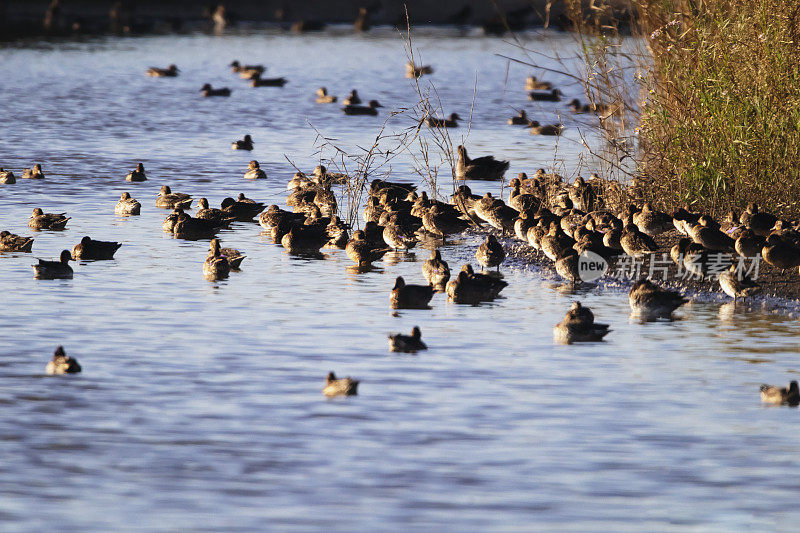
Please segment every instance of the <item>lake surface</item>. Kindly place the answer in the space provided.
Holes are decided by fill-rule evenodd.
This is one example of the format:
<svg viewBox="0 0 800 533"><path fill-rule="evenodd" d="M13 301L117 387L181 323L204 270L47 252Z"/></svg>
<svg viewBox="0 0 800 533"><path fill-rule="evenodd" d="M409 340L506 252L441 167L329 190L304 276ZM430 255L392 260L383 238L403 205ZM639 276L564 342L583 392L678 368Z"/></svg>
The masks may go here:
<svg viewBox="0 0 800 533"><path fill-rule="evenodd" d="M798 374L798 320L711 298L687 305L676 314L678 321L642 324L630 319L626 293L611 286L589 286L576 294L559 290L559 280L518 253L501 267L508 284L501 299L479 306L451 305L438 293L427 310L391 311L388 296L397 274L419 284L427 249L389 256L370 273L354 274L343 251L325 250L323 261L293 257L265 237L257 224L236 223L219 234L224 244L246 252L242 271L221 282L207 282L200 273L209 242L176 240L160 229L167 212L153 206L160 185L209 199L212 205L241 192L260 201L282 204L293 164L306 171L336 153L318 138L317 130L351 155L371 145L389 111L412 106L419 100L412 81L403 78L406 54L400 34L383 28L360 36L335 29L314 36L255 31L215 37L196 35L25 43L0 49L0 166L16 171L41 161L47 179L0 187L0 227L23 235L33 207L72 216L65 232L37 232L33 254L1 254L0 417L0 531L253 531L257 530L594 531L785 531L796 528L800 443L797 438L798 410L762 406L757 386L763 382L785 385ZM568 176L598 170L582 157L574 118L564 113L565 135L557 142L504 123L520 107L542 122L553 122L582 88L565 77L508 63L496 54L521 56L504 40L425 30L414 37L414 47L437 71L420 83L434 83L445 112L468 117L474 99L472 124L450 132L456 145L464 138L472 156L491 154L512 161L507 177L552 165ZM53 258L85 236L124 243L113 261L78 262L73 281L33 280L34 257ZM551 329L578 298L613 330L604 343L554 347ZM384 105L379 117L345 117L336 105L315 105L312 92L322 84L341 98L352 88ZM232 60L269 65L268 76L287 76L287 87L250 89L226 67ZM553 81L568 95L564 103L528 103L521 86L531 72ZM389 354L385 335L419 326L430 349L417 355ZM328 370L362 379L358 396L327 401L320 391ZM524 33L524 44L545 54L575 55L569 34ZM421 183L418 144L376 170ZM77 376L44 377L44 366L59 343L84 366ZM482 236L468 232L441 250L453 270L470 261ZM141 217L117 218L113 208L124 190L143 203ZM234 89L230 99L202 99L198 89L206 82ZM248 162L258 158L270 179L251 183L241 179ZM179 65L178 79L145 78L147 66ZM141 160L150 181L131 185L123 177ZM254 152L231 151L229 145L249 132L257 143ZM399 132L415 123L409 112L390 119L386 130ZM448 196L453 186L443 169L439 192ZM500 183L481 183L473 190L500 193Z"/></svg>

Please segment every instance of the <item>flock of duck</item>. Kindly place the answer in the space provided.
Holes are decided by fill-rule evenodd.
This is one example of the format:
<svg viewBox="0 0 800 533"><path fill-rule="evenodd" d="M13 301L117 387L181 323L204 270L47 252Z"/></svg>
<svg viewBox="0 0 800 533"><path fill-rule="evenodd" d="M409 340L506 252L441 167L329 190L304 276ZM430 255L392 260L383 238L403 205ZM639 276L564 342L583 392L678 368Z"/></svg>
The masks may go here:
<svg viewBox="0 0 800 533"><path fill-rule="evenodd" d="M474 305L495 299L508 284L498 272L508 253L495 234L514 236L554 263L556 273L574 285L581 283L580 258L590 252L611 263L623 256L639 260L660 250L656 239L681 234L669 253L676 265L701 278L717 277L722 290L735 299L754 295L759 285L743 274L734 257L759 258L782 271L800 266L800 230L751 203L741 215L730 214L722 224L707 215L682 208L670 214L658 211L649 203L625 205L615 214L609 192L613 187L596 175L567 184L561 176L539 169L530 178L523 172L511 181L508 202L489 193L474 195L467 183L457 187L448 202L432 198L412 184L375 179L369 184L362 229L355 230L339 217L334 186L350 183L352 177L318 166L310 173L297 172L287 184L286 210L240 196L224 198L219 208L211 208L206 198L193 198L163 185L154 206L170 210L161 227L178 239L209 240L209 250L202 269L205 279L219 280L240 269L245 256L241 251L223 246L215 234L235 221L252 222L256 219L270 237L292 254L318 256L322 247L343 249L357 272L367 272L390 251L406 252L422 241L433 251L420 270L425 283L413 284L398 276L388 298L393 309L428 309L435 292L444 292L450 302ZM70 250L63 250L58 261L40 260L33 268L37 279L73 278L72 260L110 260L122 244L95 240L86 235ZM628 294L632 312L646 320L669 319L675 310L688 301L681 293L661 287L644 277L636 282ZM555 343L599 342L610 332L609 325L595 322L593 312L576 301L553 330ZM489 231L474 256L484 271L478 272L465 263L454 277L439 248L454 236L479 227ZM458 146L455 180L502 180L510 164L489 155L471 159L465 146ZM37 206L27 224L32 230L63 230L70 219L65 213L45 213ZM762 386L761 395L764 402L797 405L800 401L796 380L787 388ZM390 350L411 353L427 349L416 326L409 335L389 335ZM49 375L81 372L81 367L60 346L45 369ZM358 381L348 377L338 379L332 371L325 379L324 395L356 395ZM0 235L0 251L31 252L34 239L3 231ZM115 205L116 215L133 217L141 213L142 205L126 191ZM263 67L233 63L234 72L252 79L263 74ZM247 179L264 179L268 176L253 159L243 177ZM130 183L148 180L141 163L125 177ZM163 77L176 76L179 70L173 65L165 69L149 69L147 75ZM612 108L597 105L581 108L579 102L570 103L580 112L611 113ZM248 135L232 144L234 150L253 150L253 139ZM45 179L40 163L22 174L27 179ZM550 85L530 77L526 89L549 90ZM410 78L431 72L432 68L408 65ZM532 92L538 98L557 101L561 94L555 89L546 93ZM0 184L14 184L14 173L0 169ZM317 97L331 104L337 100L321 87ZM347 100L345 110L360 103L355 89ZM712 271L720 255L726 260L726 269ZM527 119L523 112L508 123L524 124ZM379 104L374 101L364 108L374 110ZM187 214L195 204L195 217Z"/></svg>

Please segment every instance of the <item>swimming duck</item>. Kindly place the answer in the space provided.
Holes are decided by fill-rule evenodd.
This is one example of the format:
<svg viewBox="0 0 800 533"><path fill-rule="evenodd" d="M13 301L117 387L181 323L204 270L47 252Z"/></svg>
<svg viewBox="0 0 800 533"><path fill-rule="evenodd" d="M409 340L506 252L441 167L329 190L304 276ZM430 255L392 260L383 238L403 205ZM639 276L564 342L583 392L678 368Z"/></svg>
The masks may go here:
<svg viewBox="0 0 800 533"><path fill-rule="evenodd" d="M800 402L800 389L798 386L798 382L793 380L790 383L788 388L784 387L772 386L764 384L760 386L761 402L770 403L780 405L784 405L797 406Z"/></svg>
<svg viewBox="0 0 800 533"><path fill-rule="evenodd" d="M92 240L89 236L84 236L79 244L74 246L72 252L72 260L108 260L113 259L114 254L122 245L122 243L107 241Z"/></svg>
<svg viewBox="0 0 800 533"><path fill-rule="evenodd" d="M447 282L445 290L449 300L455 303L476 304L482 301L489 301L498 297L500 292L509 284L505 281L485 274L475 273L470 265L466 263L456 277Z"/></svg>
<svg viewBox="0 0 800 533"><path fill-rule="evenodd" d="M496 160L493 156L485 156L474 159L470 159L466 149L462 144L457 147L458 157L456 167L456 180L476 179L483 180L490 180L501 179L509 166L509 162Z"/></svg>
<svg viewBox="0 0 800 533"><path fill-rule="evenodd" d="M572 305L565 317L554 329L554 337L555 341L560 343L569 344L576 342L587 342L602 341L604 337L609 331L609 326L606 324L595 323L593 314L588 308L582 307L581 303L576 300Z"/></svg>
<svg viewBox="0 0 800 533"><path fill-rule="evenodd" d="M547 91L552 89L552 83L539 80L534 76L530 76L526 78L525 85L525 91Z"/></svg>
<svg viewBox="0 0 800 533"><path fill-rule="evenodd" d="M60 255L60 261L48 261L40 259L38 265L32 265L35 273L34 278L39 279L73 279L73 270L68 263L72 259L70 251L64 249Z"/></svg>
<svg viewBox="0 0 800 533"><path fill-rule="evenodd" d="M240 193L239 201L229 197L224 198L221 203L221 210L226 213L229 217L234 217L236 221L243 222L250 222L263 211L266 206L262 203L247 199Z"/></svg>
<svg viewBox="0 0 800 533"><path fill-rule="evenodd" d="M553 136L557 136L561 135L562 131L564 130L564 126L559 124L546 125L542 125L537 121L531 121L529 125L530 134L539 135Z"/></svg>
<svg viewBox="0 0 800 533"><path fill-rule="evenodd" d="M672 217L662 212L655 210L650 202L644 203L641 211L632 215L632 222L645 234L653 237L667 231L673 227L673 222Z"/></svg>
<svg viewBox="0 0 800 533"><path fill-rule="evenodd" d="M232 218L230 214L220 209L210 208L207 198L201 198L197 200L197 211L194 216L199 219L203 219L221 221L227 221Z"/></svg>
<svg viewBox="0 0 800 533"><path fill-rule="evenodd" d="M430 301L435 291L431 285L407 285L402 277L398 276L390 295L390 299L391 307L395 309L427 309Z"/></svg>
<svg viewBox="0 0 800 533"><path fill-rule="evenodd" d="M652 320L658 318L669 318L676 309L688 301L679 292L662 289L647 279L643 278L635 283L629 294L629 302L631 309L634 314L643 316L648 320Z"/></svg>
<svg viewBox="0 0 800 533"><path fill-rule="evenodd" d="M230 265L226 257L221 255L218 246L216 248L212 245L211 249L204 262L203 267L203 275L207 280L212 281L227 278L230 272Z"/></svg>
<svg viewBox="0 0 800 533"><path fill-rule="evenodd" d="M35 208L28 222L29 227L36 230L46 229L53 230L63 230L70 219L70 217L63 216L66 214L64 213L55 214L51 213L44 214L41 208Z"/></svg>
<svg viewBox="0 0 800 533"><path fill-rule="evenodd" d="M456 113L451 113L449 119L445 118L444 119L430 116L426 117L426 124L430 127L435 128L437 127L454 128L458 127L458 120L461 120L460 116Z"/></svg>
<svg viewBox="0 0 800 533"><path fill-rule="evenodd" d="M638 227L632 222L632 215L629 215L626 219L620 240L620 244L624 252L630 256L638 259L645 255L655 253L658 249L656 242L648 235L640 231Z"/></svg>
<svg viewBox="0 0 800 533"><path fill-rule="evenodd" d="M0 184L16 184L16 179L12 171L6 171L0 166Z"/></svg>
<svg viewBox="0 0 800 533"><path fill-rule="evenodd" d="M548 92L532 91L527 93L530 100L535 101L548 101L557 102L561 100L561 93L559 89L553 89Z"/></svg>
<svg viewBox="0 0 800 533"><path fill-rule="evenodd" d="M179 70L175 64L171 64L168 68L151 67L146 70L146 75L152 77L174 77L178 76Z"/></svg>
<svg viewBox="0 0 800 533"><path fill-rule="evenodd" d="M184 209L191 207L192 199L190 195L183 193L173 193L168 185L163 185L158 196L155 201L156 207L168 209L173 209L177 207Z"/></svg>
<svg viewBox="0 0 800 533"><path fill-rule="evenodd" d="M115 208L115 214L121 216L140 215L141 205L136 199L132 198L128 192L123 192Z"/></svg>
<svg viewBox="0 0 800 533"><path fill-rule="evenodd" d="M142 182L147 180L145 173L144 167L142 163L138 163L136 168L128 174L125 179L130 182Z"/></svg>
<svg viewBox="0 0 800 533"><path fill-rule="evenodd" d="M746 211L741 216L739 220L741 224L748 226L756 235L763 237L767 237L770 233L773 227L777 221L777 217L769 213L760 212L757 203L752 202L747 205Z"/></svg>
<svg viewBox="0 0 800 533"><path fill-rule="evenodd" d="M583 113L595 113L599 115L601 119L605 119L618 111L619 106L609 104L593 103L581 104L580 99L574 99L570 101L569 106L573 112L578 114Z"/></svg>
<svg viewBox="0 0 800 533"><path fill-rule="evenodd" d="M231 91L229 88L213 89L210 84L205 83L199 92L202 92L204 97L228 97L231 95Z"/></svg>
<svg viewBox="0 0 800 533"><path fill-rule="evenodd" d="M344 106L358 105L362 103L362 101L359 96L356 89L352 89L349 95L342 102Z"/></svg>
<svg viewBox="0 0 800 533"><path fill-rule="evenodd" d="M244 175L244 179L266 179L267 177L266 173L260 168L258 161L254 160L250 160L248 167L248 171Z"/></svg>
<svg viewBox="0 0 800 533"><path fill-rule="evenodd" d="M800 266L800 250L784 242L778 234L770 234L761 252L763 259L768 263L774 267L780 269L784 272L788 269Z"/></svg>
<svg viewBox="0 0 800 533"><path fill-rule="evenodd" d="M254 76L250 78L250 86L254 88L259 87L283 87L288 81L285 77L271 78L262 78L259 76Z"/></svg>
<svg viewBox="0 0 800 533"><path fill-rule="evenodd" d="M450 270L448 264L441 257L441 252L437 249L431 250L431 258L422 263L422 272L427 282L432 286L438 288L442 288L446 285L450 278Z"/></svg>
<svg viewBox="0 0 800 533"><path fill-rule="evenodd" d="M328 373L322 393L328 397L357 395L357 388L360 382L349 377L338 379L332 371Z"/></svg>
<svg viewBox="0 0 800 533"><path fill-rule="evenodd" d="M739 298L744 298L749 297L757 293L760 288L759 284L748 277L742 270L738 268L736 264L732 264L729 269L719 275L719 280L720 286L726 294L734 298L734 302Z"/></svg>
<svg viewBox="0 0 800 533"><path fill-rule="evenodd" d="M228 262L231 269L236 269L238 270L244 258L247 258L239 250L231 248L222 248L218 237L210 240L209 252L214 255L224 257Z"/></svg>
<svg viewBox="0 0 800 533"><path fill-rule="evenodd" d="M178 208L179 213L173 227L173 235L177 238L191 240L210 239L223 227L227 225L230 221L222 221L194 218L184 213Z"/></svg>
<svg viewBox="0 0 800 533"><path fill-rule="evenodd" d="M382 258L386 253L390 251L390 248L378 248L368 241L363 230L358 230L353 233L352 237L348 242L346 246L346 255L354 262L361 266L366 266Z"/></svg>
<svg viewBox="0 0 800 533"><path fill-rule="evenodd" d="M82 369L78 361L74 358L66 355L62 346L58 346L54 353L52 360L47 363L45 371L49 375L79 373Z"/></svg>
<svg viewBox="0 0 800 533"><path fill-rule="evenodd" d="M527 115L526 111L521 109L518 114L508 119L508 125L519 125L528 126L531 122Z"/></svg>
<svg viewBox="0 0 800 533"><path fill-rule="evenodd" d="M501 244L496 239L494 235L488 234L486 238L485 242L480 245L476 252L476 258L483 267L488 268L497 267L498 273L500 264L504 261L506 254Z"/></svg>
<svg viewBox="0 0 800 533"><path fill-rule="evenodd" d="M23 237L3 230L0 234L0 252L31 252L34 238L28 237Z"/></svg>
<svg viewBox="0 0 800 533"><path fill-rule="evenodd" d="M324 229L316 226L309 226L294 224L289 230L281 239L281 244L290 254L299 253L318 253L321 248L327 243L328 237Z"/></svg>
<svg viewBox="0 0 800 533"><path fill-rule="evenodd" d="M415 326L412 330L411 335L404 335L399 333L395 334L391 334L388 336L390 348L390 351L396 352L415 353L422 350L426 350L427 348L426 344L421 339L421 332L418 326Z"/></svg>
<svg viewBox="0 0 800 533"><path fill-rule="evenodd" d="M248 79L256 75L260 76L265 72L266 68L262 65L241 65L238 60L234 60L229 66L232 68L232 72L240 74L241 78Z"/></svg>
<svg viewBox="0 0 800 533"><path fill-rule="evenodd" d="M30 169L24 169L23 171L22 178L27 179L44 179L45 177L42 171L41 164L37 164L32 165L34 166Z"/></svg>
<svg viewBox="0 0 800 533"><path fill-rule="evenodd" d="M316 95L317 95L316 102L321 104L334 103L337 101L337 97L332 95L328 94L326 87L321 87L317 90Z"/></svg>
<svg viewBox="0 0 800 533"><path fill-rule="evenodd" d="M232 150L241 150L252 151L254 147L254 143L250 135L246 134L242 140L238 140L233 142L231 146Z"/></svg>
<svg viewBox="0 0 800 533"><path fill-rule="evenodd" d="M406 62L406 78L418 78L424 75L428 74L432 74L434 70L431 66L427 65L423 65L419 66L415 65L412 61Z"/></svg>
<svg viewBox="0 0 800 533"><path fill-rule="evenodd" d="M694 242L700 244L709 250L716 251L733 252L735 249L735 241L719 229L719 224L706 215L702 215L699 219L699 223L692 227L689 233Z"/></svg>
<svg viewBox="0 0 800 533"><path fill-rule="evenodd" d="M378 112L377 107L384 107L375 100L371 100L367 106L351 105L346 105L342 107L342 111L347 115L366 115L377 116Z"/></svg>
<svg viewBox="0 0 800 533"><path fill-rule="evenodd" d="M284 221L292 223L303 223L305 217L304 215L280 209L276 204L271 204L259 217L259 223L265 230L270 230L278 226Z"/></svg>

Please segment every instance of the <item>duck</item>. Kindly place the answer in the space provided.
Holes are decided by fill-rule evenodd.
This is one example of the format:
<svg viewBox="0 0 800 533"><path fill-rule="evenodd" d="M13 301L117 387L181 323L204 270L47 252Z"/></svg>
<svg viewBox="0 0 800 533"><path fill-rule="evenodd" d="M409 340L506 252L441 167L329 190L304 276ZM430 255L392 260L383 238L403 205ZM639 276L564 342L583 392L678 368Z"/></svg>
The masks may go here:
<svg viewBox="0 0 800 533"><path fill-rule="evenodd" d="M638 259L645 255L655 253L658 249L656 242L648 235L640 231L638 227L632 222L632 215L629 215L626 219L620 240L620 244L624 252L631 257Z"/></svg>
<svg viewBox="0 0 800 533"><path fill-rule="evenodd" d="M241 65L238 60L234 60L229 66L232 68L232 72L240 74L240 77L248 79L255 75L261 75L265 72L266 68L262 65Z"/></svg>
<svg viewBox="0 0 800 533"><path fill-rule="evenodd" d="M415 247L417 243L416 238L403 227L396 222L396 216L386 224L382 233L384 242L394 251L401 250L407 251Z"/></svg>
<svg viewBox="0 0 800 533"><path fill-rule="evenodd" d="M431 250L431 258L422 263L422 269L423 275L428 283L435 288L444 288L450 278L450 270L448 264L441 258L441 252L437 249Z"/></svg>
<svg viewBox="0 0 800 533"><path fill-rule="evenodd" d="M557 102L561 100L561 91L556 88L548 92L532 91L528 92L528 96L531 101L546 101Z"/></svg>
<svg viewBox="0 0 800 533"><path fill-rule="evenodd" d="M173 209L177 207L184 209L189 208L192 202L192 198L190 195L183 193L173 193L168 185L163 185L160 190L160 192L155 201L156 207L168 209Z"/></svg>
<svg viewBox="0 0 800 533"><path fill-rule="evenodd" d="M350 177L346 174L343 173L329 172L327 168L323 165L317 165L312 172L312 180L321 186L327 186L331 184L346 184L350 181Z"/></svg>
<svg viewBox="0 0 800 533"><path fill-rule="evenodd" d="M30 237L24 237L5 231L0 232L0 252L31 252L34 238Z"/></svg>
<svg viewBox="0 0 800 533"><path fill-rule="evenodd" d="M526 111L523 109L518 112L518 114L508 119L508 125L519 125L528 126L531 122L527 115Z"/></svg>
<svg viewBox="0 0 800 533"><path fill-rule="evenodd" d="M222 248L219 238L215 238L210 240L209 252L215 255L224 257L228 262L231 269L236 269L238 270L243 260L246 256L242 254L239 250L231 248Z"/></svg>
<svg viewBox="0 0 800 533"><path fill-rule="evenodd" d="M432 234L440 237L444 241L448 235L461 233L469 226L469 222L450 212L444 210L438 205L433 205L424 212L422 218L423 225L426 230Z"/></svg>
<svg viewBox="0 0 800 533"><path fill-rule="evenodd" d="M490 180L496 180L501 179L509 166L509 162L497 160L492 155L471 159L468 155L466 148L462 145L458 145L457 150L456 179L461 181L469 179Z"/></svg>
<svg viewBox="0 0 800 533"><path fill-rule="evenodd" d="M345 396L350 396L357 395L357 388L360 382L350 377L341 378L337 379L336 374L332 371L328 373L325 382L325 386L322 391L324 395L328 397Z"/></svg>
<svg viewBox="0 0 800 533"><path fill-rule="evenodd" d="M525 79L525 91L547 91L552 89L552 84L549 82L538 80L535 76L531 75Z"/></svg>
<svg viewBox="0 0 800 533"><path fill-rule="evenodd" d="M342 107L342 111L347 115L364 115L377 116L378 114L377 108L383 107L379 102L375 100L371 100L367 106L353 105L346 105Z"/></svg>
<svg viewBox="0 0 800 533"><path fill-rule="evenodd" d="M594 113L599 114L601 119L607 118L616 112L619 108L618 106L614 105L598 103L591 103L583 104L577 98L570 101L569 106L572 111L577 114L586 113Z"/></svg>
<svg viewBox="0 0 800 533"><path fill-rule="evenodd" d="M92 240L89 236L84 236L79 244L75 245L72 250L72 260L108 260L113 259L114 254L122 245L122 243L117 242Z"/></svg>
<svg viewBox="0 0 800 533"><path fill-rule="evenodd" d="M559 124L559 125L554 124L548 125L542 125L536 120L530 122L529 126L530 134L539 135L553 136L557 136L561 135L562 131L564 130L564 126Z"/></svg>
<svg viewBox="0 0 800 533"><path fill-rule="evenodd" d="M482 301L489 301L498 297L500 292L509 284L506 281L487 275L474 272L470 264L465 264L456 277L447 282L445 290L449 300L454 303L465 304L476 304Z"/></svg>
<svg viewBox="0 0 800 533"><path fill-rule="evenodd" d="M327 247L334 248L345 249L349 238L347 226L337 215L333 215L326 229L329 239L325 246Z"/></svg>
<svg viewBox="0 0 800 533"><path fill-rule="evenodd" d="M317 226L312 226L293 224L289 230L281 239L281 245L291 254L318 254L320 250L328 241L328 237L325 228L321 228Z"/></svg>
<svg viewBox="0 0 800 533"><path fill-rule="evenodd" d="M43 213L42 208L35 208L28 222L28 226L32 229L39 230L43 229L54 230L63 230L71 217L66 217L64 213L52 214L54 213Z"/></svg>
<svg viewBox="0 0 800 533"><path fill-rule="evenodd" d="M53 355L53 358L47 363L45 371L47 375L54 375L80 373L82 370L81 366L75 358L66 355L63 346L58 346Z"/></svg>
<svg viewBox="0 0 800 533"><path fill-rule="evenodd" d="M451 113L449 119L445 118L444 119L430 116L427 117L425 121L428 126L432 128L442 127L447 128L454 128L458 127L458 120L461 120L461 118L456 112Z"/></svg>
<svg viewBox="0 0 800 533"><path fill-rule="evenodd" d="M761 252L763 259L770 265L783 271L800 266L800 250L784 242L778 234L770 234Z"/></svg>
<svg viewBox="0 0 800 533"><path fill-rule="evenodd" d="M34 278L39 279L73 279L73 270L68 263L72 258L71 254L69 250L63 250L60 255L60 261L50 261L39 259L38 265L32 265L35 273Z"/></svg>
<svg viewBox="0 0 800 533"><path fill-rule="evenodd" d="M280 209L278 205L272 204L267 209L259 215L259 223L265 230L270 230L280 225L284 222L295 223L302 223L305 219L304 214L300 214Z"/></svg>
<svg viewBox="0 0 800 533"><path fill-rule="evenodd" d="M415 326L412 330L410 335L404 335L399 333L395 334L391 334L388 336L390 348L390 351L395 352L415 353L427 349L426 345L421 339L421 332L419 327Z"/></svg>
<svg viewBox="0 0 800 533"><path fill-rule="evenodd" d="M735 251L735 241L719 229L719 224L706 215L702 215L699 219L699 223L693 226L690 230L690 236L695 243L700 244L707 249L712 251L731 252Z"/></svg>
<svg viewBox="0 0 800 533"><path fill-rule="evenodd" d="M30 169L24 169L22 175L22 179L44 179L45 177L42 171L41 164L37 164L32 165L34 166Z"/></svg>
<svg viewBox="0 0 800 533"><path fill-rule="evenodd" d="M486 238L485 242L480 245L476 252L476 258L483 267L488 268L497 267L498 273L500 264L504 261L506 254L501 244L496 239L494 235L488 234Z"/></svg>
<svg viewBox="0 0 800 533"><path fill-rule="evenodd" d="M219 248L214 249L213 245L203 264L203 275L207 280L212 281L228 278L231 268L227 258L220 255Z"/></svg>
<svg viewBox="0 0 800 533"><path fill-rule="evenodd" d="M180 208L176 208L165 218L162 224L163 231L169 233L173 233L176 224L180 218L184 215L184 211Z"/></svg>
<svg viewBox="0 0 800 533"><path fill-rule="evenodd" d="M240 192L240 200L235 200L230 197L224 198L221 203L221 210L237 221L242 222L250 222L263 211L266 206L264 203L252 201L246 198Z"/></svg>
<svg viewBox="0 0 800 533"><path fill-rule="evenodd" d="M136 168L129 173L127 175L125 179L129 182L140 182L147 181L144 167L142 163L138 163Z"/></svg>
<svg viewBox="0 0 800 533"><path fill-rule="evenodd" d="M180 72L178 68L175 64L170 64L167 68L149 67L146 72L146 75L152 77L177 77L179 72Z"/></svg>
<svg viewBox="0 0 800 533"><path fill-rule="evenodd" d="M251 160L248 165L248 171L244 175L244 179L266 179L267 177L266 173L261 169L258 160Z"/></svg>
<svg viewBox="0 0 800 533"><path fill-rule="evenodd" d="M456 207L462 214L469 215L471 210L472 212L476 201L481 199L481 196L472 193L472 191L470 187L466 185L459 185L450 199L450 203Z"/></svg>
<svg viewBox="0 0 800 533"><path fill-rule="evenodd" d="M582 279L580 274L579 261L579 253L574 249L569 249L560 257L555 262L556 273L574 286L582 283Z"/></svg>
<svg viewBox="0 0 800 533"><path fill-rule="evenodd" d="M390 251L390 248L378 248L368 241L363 230L356 230L353 234L351 239L347 242L345 250L347 257L360 266L367 266L373 262L381 259L386 253Z"/></svg>
<svg viewBox="0 0 800 533"><path fill-rule="evenodd" d="M752 202L747 205L746 209L739 218L740 223L748 227L755 234L762 237L767 237L777 221L777 217L769 213L761 212L755 202Z"/></svg>
<svg viewBox="0 0 800 533"><path fill-rule="evenodd" d="M238 140L233 142L231 146L232 150L241 150L252 151L254 148L254 143L251 136L247 133L242 140Z"/></svg>
<svg viewBox="0 0 800 533"><path fill-rule="evenodd" d="M632 220L639 230L647 235L654 237L669 230L673 227L673 222L672 217L662 212L655 210L650 202L644 203L641 211L632 215Z"/></svg>
<svg viewBox="0 0 800 533"><path fill-rule="evenodd" d="M763 383L760 387L761 402L779 405L784 405L797 406L800 402L800 389L798 386L798 381L792 380L788 387L771 386Z"/></svg>
<svg viewBox="0 0 800 533"><path fill-rule="evenodd" d="M178 208L179 213L173 227L173 235L177 238L191 240L210 239L223 227L227 225L230 221L222 221L194 218L184 213Z"/></svg>
<svg viewBox="0 0 800 533"><path fill-rule="evenodd" d="M201 198L197 200L197 211L194 216L199 219L203 219L219 221L227 221L232 218L230 214L220 209L210 208L207 198Z"/></svg>
<svg viewBox="0 0 800 533"><path fill-rule="evenodd" d="M669 318L676 309L688 301L679 292L663 289L646 278L642 278L634 284L629 293L629 302L632 312L637 315L641 315L650 320L658 318Z"/></svg>
<svg viewBox="0 0 800 533"><path fill-rule="evenodd" d="M337 101L337 96L329 95L326 87L321 87L317 89L316 96L317 94L316 102L321 104L334 103Z"/></svg>
<svg viewBox="0 0 800 533"><path fill-rule="evenodd" d="M7 171L0 167L0 184L15 184L16 180L15 176L12 171Z"/></svg>
<svg viewBox="0 0 800 533"><path fill-rule="evenodd" d="M594 321L594 316L590 309L583 307L579 301L575 301L572 305L565 317L554 329L554 338L556 342L566 344L571 344L575 342L591 342L602 341L605 336L609 333L609 325L596 323Z"/></svg>
<svg viewBox="0 0 800 533"><path fill-rule="evenodd" d="M746 298L755 295L760 289L760 285L748 277L736 264L732 264L728 270L719 275L719 284L723 291L728 295L734 298L734 302L739 298Z"/></svg>
<svg viewBox="0 0 800 533"><path fill-rule="evenodd" d="M262 78L259 76L254 76L250 78L250 86L254 88L259 87L283 87L288 81L285 77L271 78Z"/></svg>
<svg viewBox="0 0 800 533"><path fill-rule="evenodd" d="M575 241L564 233L557 222L554 221L550 223L548 232L540 238L540 249L550 260L556 262L570 252L573 248Z"/></svg>
<svg viewBox="0 0 800 533"><path fill-rule="evenodd" d="M121 216L131 216L140 215L141 205L136 199L132 198L128 192L123 192L118 202L115 207L115 214Z"/></svg>
<svg viewBox="0 0 800 533"><path fill-rule="evenodd" d="M356 89L352 89L349 95L342 102L344 106L358 105L362 103L362 101L360 98Z"/></svg>
<svg viewBox="0 0 800 533"><path fill-rule="evenodd" d="M697 213L690 212L687 208L682 207L672 213L673 224L676 229L681 233L688 236L693 226L697 224L701 215Z"/></svg>
<svg viewBox="0 0 800 533"><path fill-rule="evenodd" d="M391 307L395 309L427 309L430 301L435 291L431 285L414 285L406 284L402 276L398 276L390 295L390 299Z"/></svg>
<svg viewBox="0 0 800 533"><path fill-rule="evenodd" d="M746 228L739 236L736 240L734 246L735 250L741 257L752 258L759 256L766 240L762 237L758 236L750 229Z"/></svg>
<svg viewBox="0 0 800 533"><path fill-rule="evenodd" d="M431 66L427 65L423 65L417 66L412 61L406 62L406 77L411 79L420 77L427 74L431 74L435 71Z"/></svg>
<svg viewBox="0 0 800 533"><path fill-rule="evenodd" d="M361 32L365 32L369 30L371 26L370 16L370 12L367 8L363 6L359 8L359 13L354 23L354 27L356 31Z"/></svg>
<svg viewBox="0 0 800 533"><path fill-rule="evenodd" d="M229 97L231 94L231 90L228 88L213 89L210 84L206 83L201 88L200 92L202 92L204 97Z"/></svg>

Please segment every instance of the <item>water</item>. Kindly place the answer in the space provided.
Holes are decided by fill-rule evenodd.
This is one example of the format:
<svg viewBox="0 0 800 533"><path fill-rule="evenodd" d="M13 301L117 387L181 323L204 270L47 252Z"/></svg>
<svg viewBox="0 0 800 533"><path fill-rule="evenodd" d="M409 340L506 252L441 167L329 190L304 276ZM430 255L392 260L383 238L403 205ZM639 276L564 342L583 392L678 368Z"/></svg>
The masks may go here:
<svg viewBox="0 0 800 533"><path fill-rule="evenodd" d="M349 151L370 146L388 110L415 104L417 95L403 75L405 55L399 35L386 29L357 37L334 30L317 36L247 33L218 37L199 35L26 44L1 50L0 165L17 170L41 161L48 179L0 187L0 228L24 234L32 207L73 216L64 232L37 232L33 254L2 254L0 265L4 318L0 324L1 405L0 529L11 531L186 531L318 530L669 531L788 530L797 519L797 410L761 406L757 385L796 380L798 321L712 300L689 304L677 313L679 320L642 325L628 318L627 297L619 290L590 287L575 295L559 291L552 273L513 257L502 268L509 286L498 301L476 307L450 304L436 294L430 310L391 312L387 297L397 274L418 283L427 250L391 256L368 274L351 273L344 252L325 250L323 260L296 259L268 241L256 224L237 223L220 234L223 243L247 254L242 271L214 284L200 275L208 243L176 240L160 231L165 212L152 206L160 185L218 202L239 192L262 201L280 202L293 164L308 170L331 153L308 123ZM499 38L468 38L436 30L414 39L446 109L467 118L477 84L473 122L467 142L473 156L492 153L512 161L508 176L554 163L577 172L580 152L574 120L568 115L555 159L553 138L537 138L504 123L521 106L545 123L566 107L526 102L521 87L528 70L493 55L516 52ZM125 243L112 261L78 263L73 281L34 281L30 266L36 257L54 257L86 235ZM602 344L553 346L551 329L577 297L614 330ZM343 116L336 106L314 105L312 93L320 84L341 97L352 87L385 105L380 118ZM235 58L269 65L268 75L290 78L285 89L249 89L224 66ZM418 324L430 349L415 356L388 353L386 333L409 330ZM328 370L362 379L359 397L326 401L320 392ZM83 364L84 373L64 378L43 376L45 364L58 343ZM442 250L453 269L472 259L481 236L467 234ZM530 33L525 43L544 52L575 53L570 36ZM413 149L382 167L397 179L415 179ZM118 218L112 210L123 190L142 201L142 217ZM183 71L177 79L147 79L143 69L175 62ZM240 179L250 158L259 159L271 179L255 183ZM234 88L231 99L201 99L198 90L204 82ZM233 152L228 144L248 132L257 141L254 153ZM127 184L123 176L141 160L151 181ZM580 96L580 87L549 73L569 97ZM402 114L389 122L388 131L401 131L413 121ZM498 184L478 184L475 190L500 192ZM468 131L464 126L451 132L457 144ZM440 178L441 193L449 193L449 180Z"/></svg>

